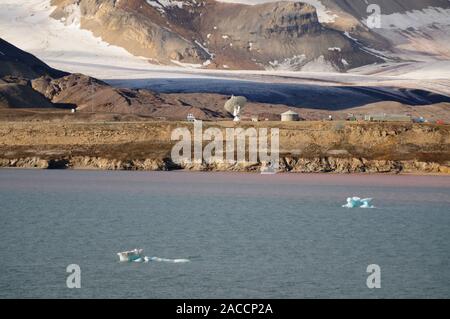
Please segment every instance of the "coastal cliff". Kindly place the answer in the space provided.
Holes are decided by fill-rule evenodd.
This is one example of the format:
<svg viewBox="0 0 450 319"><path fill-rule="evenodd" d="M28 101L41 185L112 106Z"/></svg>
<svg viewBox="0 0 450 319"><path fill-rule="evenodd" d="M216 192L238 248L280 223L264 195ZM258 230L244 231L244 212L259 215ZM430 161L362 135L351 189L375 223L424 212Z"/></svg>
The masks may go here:
<svg viewBox="0 0 450 319"><path fill-rule="evenodd" d="M212 164L201 163L175 164L170 158L171 149L175 142L170 140L171 132L178 127L186 127L192 129L192 124L180 122L147 121L149 122L51 122L47 123L35 122L0 122L0 167L64 169L147 170L172 170L181 169L201 171L231 171L258 172L262 164L230 164L223 161L217 161ZM243 128L256 127L279 128L280 140L280 171L313 173L320 172L343 173L431 173L450 174L450 127L445 125L398 123L303 122L291 123L270 122L250 123L244 122L238 125ZM223 130L230 127L237 127L232 122L204 122L204 128L217 127Z"/></svg>
<svg viewBox="0 0 450 319"><path fill-rule="evenodd" d="M186 165L182 166L173 164L170 160L166 159L160 160L156 159L134 160L125 161L98 157L79 156L69 157L59 159L44 159L37 157L28 157L16 159L0 159L0 167L32 168L51 169L88 169L111 170L135 170L158 171L182 169L196 171L226 171L249 172L258 172L260 168L260 164L247 166L241 165L216 164L214 165ZM281 158L281 164L279 172L305 173L413 173L450 174L450 168L448 163L442 164L435 162L428 162L412 160L406 161L370 160L362 158L344 158L324 157L322 158L309 159L301 158Z"/></svg>

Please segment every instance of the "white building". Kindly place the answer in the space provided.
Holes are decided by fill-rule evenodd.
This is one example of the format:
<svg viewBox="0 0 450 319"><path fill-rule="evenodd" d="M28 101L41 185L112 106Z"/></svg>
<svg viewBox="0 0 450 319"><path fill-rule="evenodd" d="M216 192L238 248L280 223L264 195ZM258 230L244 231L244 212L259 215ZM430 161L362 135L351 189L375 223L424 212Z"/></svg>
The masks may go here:
<svg viewBox="0 0 450 319"><path fill-rule="evenodd" d="M293 111L289 110L281 114L281 121L299 121L299 114Z"/></svg>

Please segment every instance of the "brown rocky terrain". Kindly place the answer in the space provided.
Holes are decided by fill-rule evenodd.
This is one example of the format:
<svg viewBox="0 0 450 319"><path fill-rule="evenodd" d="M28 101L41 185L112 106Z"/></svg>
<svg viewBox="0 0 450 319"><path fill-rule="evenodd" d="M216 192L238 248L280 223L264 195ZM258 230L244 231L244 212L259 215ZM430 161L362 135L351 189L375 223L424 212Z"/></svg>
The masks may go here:
<svg viewBox="0 0 450 319"><path fill-rule="evenodd" d="M51 0L56 9L51 16L68 24L75 23L83 29L89 30L109 43L122 47L134 55L148 58L151 63L164 64L194 63L198 67L224 69L270 69L316 71L344 71L361 66L382 62L416 61L418 55L439 60L450 58L449 48L446 42L449 21L442 21L443 10L450 9L449 1L444 0L380 0L376 2L382 15L398 14L397 19L383 21L380 26L373 28L367 27L367 18L371 12L368 8L370 2L364 1L331 0L311 1L274 1L265 3L255 0L235 0L236 3L227 3L210 0L130 0L126 1L108 0ZM414 15L426 12L423 17Z"/></svg>
<svg viewBox="0 0 450 319"><path fill-rule="evenodd" d="M76 19L80 24L81 28L89 30L109 43L125 48L133 55L147 57L153 63L167 64L188 63L210 68L253 69L276 68L281 66L299 70L310 62L317 61L335 70L343 70L382 61L379 57L364 50L343 34L343 31L320 23L315 8L308 4L296 2L276 2L254 5L223 3L212 0L185 0L181 1L133 0L126 1L104 0L53 0L52 4L57 6L51 17L71 23ZM358 28L366 37L385 45L381 38L368 32L367 28L360 24Z"/></svg>
<svg viewBox="0 0 450 319"><path fill-rule="evenodd" d="M158 94L148 90L115 88L102 81L80 74L68 74L51 68L7 43L2 42L0 48L3 54L0 64L9 70L0 80L0 167L79 168L152 170L165 170L172 169L258 171L261 164L229 164L219 161L212 164L199 163L178 165L171 161L170 154L173 144L170 138L173 128L193 125L185 122L154 120L162 117L173 120L184 119L189 112L202 119L225 119L230 116L222 109L227 96L213 93L186 93ZM252 126L280 128L280 171L293 172L320 172L449 173L449 125L399 123L383 124L372 123L322 122L285 123L264 121L258 123L244 122L237 124L227 121L206 122L205 126L218 126L221 130L238 125L244 128ZM279 119L279 113L288 109L285 105L256 102L251 100L243 113L243 119L255 116L265 119ZM337 118L345 118L347 111L370 110L382 109L388 105L375 103L359 107L333 110L297 108L307 118L323 117L331 112ZM435 115L449 115L447 102L413 108L398 102L391 102L388 110L405 108L416 116L428 111ZM424 92L419 99L438 100L442 97ZM72 114L65 108L77 108L78 112ZM372 89L356 88L361 90L378 93Z"/></svg>
<svg viewBox="0 0 450 319"><path fill-rule="evenodd" d="M0 44L0 68L4 75L0 79L0 109L75 109L79 112L85 112L96 115L88 118L139 117L175 120L183 120L191 112L197 119L226 119L232 117L222 108L230 92L214 93L215 81L200 82L190 79L185 83L179 83L180 89L188 90L178 93L157 93L147 89L129 89L112 86L100 80L81 74L71 74L53 69L33 56L2 40ZM431 120L439 120L450 121L450 101L448 96L427 91L407 88L392 88L387 91L376 87L338 86L334 87L313 85L283 86L276 84L253 83L241 81L230 90L242 94L248 98L249 102L242 114L244 118L258 117L262 119L279 120L281 113L289 109L299 112L304 119L319 120L331 115L336 119L345 119L349 113L362 114L386 112L422 116ZM14 114L22 119L28 115L40 117L43 112L12 112L3 110L0 114L7 114L8 118L14 120ZM189 92L187 84L197 89L206 89L201 92ZM208 87L211 83L214 89L209 92ZM49 116L55 112L51 110Z"/></svg>
<svg viewBox="0 0 450 319"><path fill-rule="evenodd" d="M41 122L6 122L0 122L0 167L105 169L136 170L169 170L176 169L232 171L258 171L261 163L249 165L237 164L232 165L219 161L213 164L195 164L175 165L170 158L170 153L174 142L170 140L172 130L177 127L192 127L192 123L155 121L129 122L69 122L65 121ZM287 172L383 173L450 173L450 126L445 125L390 123L352 123L351 122L308 122L286 123L275 122L253 123L240 123L239 127L264 127L280 129L280 170ZM223 130L236 124L228 122L204 122L204 129L214 126Z"/></svg>
<svg viewBox="0 0 450 319"><path fill-rule="evenodd" d="M137 114L142 116L165 117L171 119L185 119L188 113L192 113L198 118L229 117L217 103L222 105L226 97L212 94L204 94L200 99L190 94L184 95L159 95L149 90L116 88L100 80L81 74L71 74L53 69L35 57L0 39L0 69L1 73L0 80L0 109L44 109L51 113L53 112L52 108L75 109L80 112L126 114ZM5 112L9 114L16 114L20 117L24 113ZM209 109L211 105L215 109Z"/></svg>
<svg viewBox="0 0 450 319"><path fill-rule="evenodd" d="M23 108L50 108L54 106L54 105L38 92L34 91L29 82L30 81L19 78L10 79L4 78L0 80L0 107Z"/></svg>

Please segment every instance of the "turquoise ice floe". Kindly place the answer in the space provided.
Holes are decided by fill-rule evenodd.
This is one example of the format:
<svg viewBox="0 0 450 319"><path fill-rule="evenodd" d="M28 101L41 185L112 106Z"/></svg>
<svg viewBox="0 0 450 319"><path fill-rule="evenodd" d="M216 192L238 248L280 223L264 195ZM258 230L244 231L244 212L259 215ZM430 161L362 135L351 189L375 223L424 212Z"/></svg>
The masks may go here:
<svg viewBox="0 0 450 319"><path fill-rule="evenodd" d="M347 199L347 203L343 205L342 206L342 207L349 208L374 208L373 204L372 206L371 204L372 198L364 198L362 199L358 197L350 197L348 198Z"/></svg>
<svg viewBox="0 0 450 319"><path fill-rule="evenodd" d="M143 260L143 249L137 249L136 247L136 249L128 251L121 252L117 253L121 262L142 262Z"/></svg>
<svg viewBox="0 0 450 319"><path fill-rule="evenodd" d="M137 249L117 253L121 262L128 262L147 263L153 261L159 262L178 263L183 263L190 262L190 260L188 259L171 259L156 257L152 257L144 256L143 253L143 249L139 249L135 248Z"/></svg>

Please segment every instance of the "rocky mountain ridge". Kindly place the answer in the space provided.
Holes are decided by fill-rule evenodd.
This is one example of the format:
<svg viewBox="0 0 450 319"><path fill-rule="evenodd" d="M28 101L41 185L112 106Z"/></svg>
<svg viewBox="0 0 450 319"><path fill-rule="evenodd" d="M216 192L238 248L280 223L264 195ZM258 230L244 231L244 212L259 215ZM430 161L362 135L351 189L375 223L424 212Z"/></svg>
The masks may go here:
<svg viewBox="0 0 450 319"><path fill-rule="evenodd" d="M90 31L107 42L124 48L134 55L148 58L151 63L169 65L180 65L198 68L230 69L328 71L345 71L362 66L389 61L398 61L419 56L434 56L438 58L450 58L450 48L442 40L446 31L450 30L450 19L444 19L450 8L450 2L443 0L409 1L405 0L378 1L381 17L379 27L373 28L367 23L369 15L373 13L365 1L326 0L283 1L232 0L224 2L209 0L51 0L56 8L51 16L67 24L73 24Z"/></svg>
<svg viewBox="0 0 450 319"><path fill-rule="evenodd" d="M207 68L238 69L314 69L343 70L382 61L379 57L366 51L339 30L330 27L319 22L315 7L302 2L273 2L255 5L216 2L212 0L157 1L143 0L118 1L112 0L95 1L91 0L53 0L52 4L57 6L51 17L70 23L78 23L80 27L89 30L109 43L123 47L134 55L146 57L151 63L185 65Z"/></svg>

